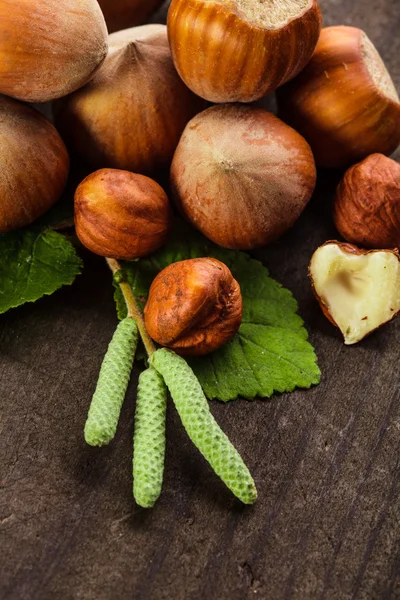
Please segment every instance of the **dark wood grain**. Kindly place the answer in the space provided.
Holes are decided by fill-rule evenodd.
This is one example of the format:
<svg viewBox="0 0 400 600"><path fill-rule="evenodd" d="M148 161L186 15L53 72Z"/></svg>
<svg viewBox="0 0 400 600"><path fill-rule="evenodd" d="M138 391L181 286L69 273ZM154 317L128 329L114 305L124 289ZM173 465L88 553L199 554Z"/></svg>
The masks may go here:
<svg viewBox="0 0 400 600"><path fill-rule="evenodd" d="M325 320L313 299L306 275L308 261L315 247L336 235L330 217L330 204L338 173L320 173L317 195L296 227L283 240L258 255L264 259L274 277L294 292L318 354L323 377L320 387L256 402L211 403L213 413L240 450L254 474L259 492L259 502L247 509L232 498L188 441L173 408L169 406L167 464L163 496L153 511L135 508L131 495L131 455L135 381L132 381L117 438L110 447L98 450L85 447L81 432L101 361L116 322L108 274L100 259L88 259L85 273L72 288L0 317L0 393L2 408L0 549L1 557L0 596L3 600L214 599L383 599L400 598L400 377L399 372L400 318L355 347L346 348L332 326ZM349 23L363 27L380 49L400 89L400 6L398 0L321 0L326 24Z"/></svg>

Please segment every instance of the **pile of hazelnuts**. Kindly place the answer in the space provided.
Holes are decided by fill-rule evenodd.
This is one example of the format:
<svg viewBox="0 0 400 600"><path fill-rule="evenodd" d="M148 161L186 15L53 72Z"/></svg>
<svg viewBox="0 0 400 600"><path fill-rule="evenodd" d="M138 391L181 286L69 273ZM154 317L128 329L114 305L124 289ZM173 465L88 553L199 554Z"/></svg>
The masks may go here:
<svg viewBox="0 0 400 600"><path fill-rule="evenodd" d="M345 240L371 248L393 248L400 245L400 166L388 157L400 144L400 101L388 71L370 39L359 28L339 26L323 28L318 0L291 0L263 3L256 0L171 0L167 25L136 26L161 4L159 0L87 0L15 0L12 12L8 1L0 0L0 94L0 163L0 234L31 224L60 198L68 177L70 151L94 170L77 188L75 196L75 224L78 237L88 249L101 256L124 260L147 256L165 244L172 224L172 206L163 188L153 179L170 170L170 196L179 213L213 242L230 249L251 250L270 244L291 228L309 202L316 184L316 167L349 168L338 188L334 210L335 225ZM189 355L210 352L233 336L241 320L241 299L232 275L222 263L199 260L174 264L154 282L145 314L149 331L155 340ZM55 127L21 99L28 102L53 101ZM279 118L252 103L277 90ZM223 335L210 335L223 319L229 323ZM174 305L169 322L162 305ZM176 295L177 289L188 291L185 298ZM188 341L195 332L197 343Z"/></svg>

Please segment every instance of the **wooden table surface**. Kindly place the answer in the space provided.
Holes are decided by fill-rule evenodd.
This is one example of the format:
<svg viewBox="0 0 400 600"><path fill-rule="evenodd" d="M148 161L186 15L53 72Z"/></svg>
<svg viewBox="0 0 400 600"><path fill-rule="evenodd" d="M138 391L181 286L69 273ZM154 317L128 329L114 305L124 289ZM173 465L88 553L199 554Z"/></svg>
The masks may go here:
<svg viewBox="0 0 400 600"><path fill-rule="evenodd" d="M75 285L35 304L23 307L0 317L0 394L2 409L2 438L0 538L0 596L2 600L215 599L379 599L400 598L400 505L399 501L400 381L399 368L400 318L357 346L346 348L334 328L324 319L313 298L306 274L308 261L317 245L336 236L330 218L330 204L338 174L321 172L316 196L297 226L278 243L261 253L273 276L293 291L315 346L323 375L321 384L311 390L276 396L268 401L238 401L225 405L213 401L212 412L241 452L254 475L260 496L254 507L242 507L220 483L187 438L173 408L169 406L167 459L163 496L150 512L134 506L131 494L131 462L135 380L131 385L116 440L110 447L98 450L86 447L81 433L101 361L116 322L108 273L100 260L88 260L85 273ZM400 0L320 0L326 24L352 24L364 28L380 50L400 88Z"/></svg>

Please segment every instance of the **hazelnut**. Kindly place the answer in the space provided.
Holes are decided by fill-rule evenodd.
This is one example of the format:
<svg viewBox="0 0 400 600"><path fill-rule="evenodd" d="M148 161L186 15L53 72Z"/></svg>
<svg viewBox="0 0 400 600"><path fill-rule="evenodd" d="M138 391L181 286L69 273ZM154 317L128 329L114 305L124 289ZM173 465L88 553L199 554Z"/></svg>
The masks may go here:
<svg viewBox="0 0 400 600"><path fill-rule="evenodd" d="M0 0L0 92L19 99L32 102L44 102L59 98L79 88L89 80L103 61L107 53L107 30L103 16L96 0L11 0Z"/></svg>
<svg viewBox="0 0 400 600"><path fill-rule="evenodd" d="M88 176L78 187L75 193L75 220L76 232L83 245L96 254L116 259L129 260L147 255L161 247L165 242L170 227L171 217L169 201L164 191L158 184L147 177L120 170L102 169Z"/></svg>
<svg viewBox="0 0 400 600"><path fill-rule="evenodd" d="M103 13L110 33L136 25L143 23L147 18L161 6L164 0L98 0Z"/></svg>
<svg viewBox="0 0 400 600"><path fill-rule="evenodd" d="M162 25L148 25L114 33L109 37L110 50L105 63L88 85L58 103L55 107L56 123L71 149L95 168L108 167L123 169L146 174L154 173L169 166L183 129L187 123L204 104L191 93L179 77L173 65L168 44L166 27Z"/></svg>
<svg viewBox="0 0 400 600"><path fill-rule="evenodd" d="M317 43L321 28L321 15L317 0L275 0L267 2L256 0L172 0L168 15L168 34L175 65L181 77L192 91L211 102L250 102L261 98L299 73L310 59Z"/></svg>
<svg viewBox="0 0 400 600"><path fill-rule="evenodd" d="M309 201L316 183L316 171L312 152L306 141L295 131L272 114L261 108L233 104L214 106L199 114L187 125L175 153L171 169L171 185L174 198L183 215L197 228L210 239L222 246L234 249L252 249L263 246L275 240L293 225Z"/></svg>
<svg viewBox="0 0 400 600"><path fill-rule="evenodd" d="M400 104L398 95L387 69L373 44L362 30L351 27L338 26L323 29L313 57L299 76L278 91L278 103L281 116L305 137L310 144L318 166L332 168L345 167L361 160L372 153L382 153L388 155L394 151L400 142Z"/></svg>
<svg viewBox="0 0 400 600"><path fill-rule="evenodd" d="M242 299L239 285L226 265L213 258L196 258L173 263L160 272L154 280L150 288L148 300L144 310L145 325L150 336L158 343L173 350L181 355L203 355L213 352L229 341L239 329L242 318Z"/></svg>
<svg viewBox="0 0 400 600"><path fill-rule="evenodd" d="M33 222L55 204L60 197L66 184L69 171L69 157L63 142L53 125L43 116L33 108L13 99L0 95L0 234L23 227Z"/></svg>
<svg viewBox="0 0 400 600"><path fill-rule="evenodd" d="M330 241L316 250L310 262L309 273L315 295L325 315L342 332L346 345L355 344L375 330L395 317L400 311L400 254L393 250L362 250L353 245L334 241Z"/></svg>
<svg viewBox="0 0 400 600"><path fill-rule="evenodd" d="M392 159L380 154L374 154L347 170L337 189L334 205L334 219L336 227L345 240L370 248L400 248L400 165Z"/></svg>

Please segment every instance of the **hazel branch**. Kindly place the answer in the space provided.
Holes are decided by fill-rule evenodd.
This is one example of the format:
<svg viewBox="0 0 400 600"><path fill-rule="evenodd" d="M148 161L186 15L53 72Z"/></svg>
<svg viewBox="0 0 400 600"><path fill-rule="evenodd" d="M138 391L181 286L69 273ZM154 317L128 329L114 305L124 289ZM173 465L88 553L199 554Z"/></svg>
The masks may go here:
<svg viewBox="0 0 400 600"><path fill-rule="evenodd" d="M147 331L141 310L137 302L132 289L129 283L125 281L120 281L119 285L126 304L129 317L135 320L142 340L148 356L149 357L157 350ZM106 258L106 261L113 275L122 270L118 261L111 258Z"/></svg>

